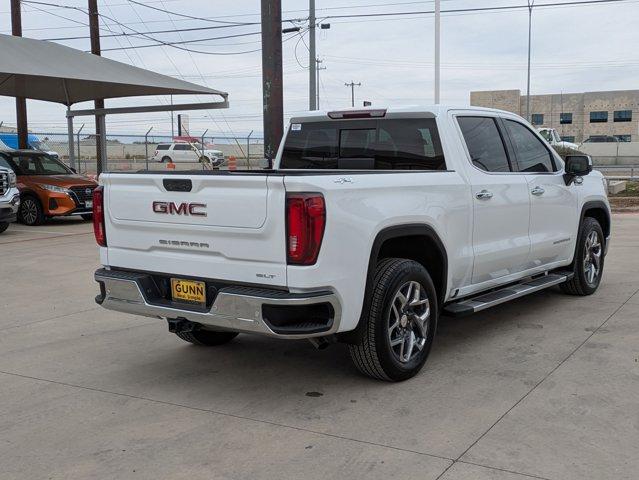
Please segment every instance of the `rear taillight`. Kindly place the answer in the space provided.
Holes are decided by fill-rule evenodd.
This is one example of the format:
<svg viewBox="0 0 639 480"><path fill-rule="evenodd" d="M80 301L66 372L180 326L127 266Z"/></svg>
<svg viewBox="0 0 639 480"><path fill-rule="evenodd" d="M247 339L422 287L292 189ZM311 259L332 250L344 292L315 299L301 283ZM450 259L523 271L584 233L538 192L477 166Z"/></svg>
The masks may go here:
<svg viewBox="0 0 639 480"><path fill-rule="evenodd" d="M319 252L324 232L326 217L326 212L324 198L320 193L289 193L286 199L287 239L287 264L311 265L316 262Z"/></svg>
<svg viewBox="0 0 639 480"><path fill-rule="evenodd" d="M98 245L103 247L107 246L104 217L104 200L103 187L99 186L93 190L93 226L95 238Z"/></svg>

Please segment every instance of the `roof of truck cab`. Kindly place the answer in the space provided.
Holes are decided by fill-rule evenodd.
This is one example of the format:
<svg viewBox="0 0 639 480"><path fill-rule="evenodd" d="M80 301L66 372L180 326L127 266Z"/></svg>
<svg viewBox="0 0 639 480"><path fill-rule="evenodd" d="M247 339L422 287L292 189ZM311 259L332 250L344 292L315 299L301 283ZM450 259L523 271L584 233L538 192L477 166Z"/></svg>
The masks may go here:
<svg viewBox="0 0 639 480"><path fill-rule="evenodd" d="M386 110L385 117L372 117L375 118L392 118L411 117L434 118L443 114L451 110L459 110L485 112L500 114L516 115L511 112L490 108L471 106L438 104L440 105L417 105L395 106L390 107L384 106L356 107L351 107L340 109L309 111L292 117L290 123L300 123L312 121L317 121L321 119L331 120L328 113L337 112L360 112L382 110Z"/></svg>

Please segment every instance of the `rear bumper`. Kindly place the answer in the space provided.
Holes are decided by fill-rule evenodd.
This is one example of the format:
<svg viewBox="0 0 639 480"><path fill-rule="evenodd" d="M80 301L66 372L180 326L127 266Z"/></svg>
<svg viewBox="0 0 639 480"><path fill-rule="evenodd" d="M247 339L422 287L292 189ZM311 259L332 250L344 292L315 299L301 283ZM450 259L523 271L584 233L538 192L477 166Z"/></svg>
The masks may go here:
<svg viewBox="0 0 639 480"><path fill-rule="evenodd" d="M322 291L297 294L272 289L236 286L225 286L218 290L210 307L202 308L179 305L159 296L155 282L150 274L100 269L95 272L95 279L100 285L101 293L96 298L96 302L106 309L144 316L165 319L183 319L199 324L205 328L216 330L225 330L266 335L272 337L297 339L325 336L337 332L341 316L341 307L334 292Z"/></svg>

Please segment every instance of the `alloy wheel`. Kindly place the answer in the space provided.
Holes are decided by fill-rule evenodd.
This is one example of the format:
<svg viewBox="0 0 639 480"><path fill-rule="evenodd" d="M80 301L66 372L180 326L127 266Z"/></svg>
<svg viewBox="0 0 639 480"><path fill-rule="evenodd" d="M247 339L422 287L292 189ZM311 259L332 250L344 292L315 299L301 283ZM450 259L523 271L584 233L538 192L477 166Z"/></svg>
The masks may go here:
<svg viewBox="0 0 639 480"><path fill-rule="evenodd" d="M411 281L404 284L399 288L392 301L388 322L388 337L394 356L402 363L407 363L419 352L423 350L427 339L430 321L430 303L425 289L417 281Z"/></svg>
<svg viewBox="0 0 639 480"><path fill-rule="evenodd" d="M602 244L596 231L591 231L588 235L584 247L584 251L583 270L585 278L589 285L594 285L598 278L601 270L601 266Z"/></svg>
<svg viewBox="0 0 639 480"><path fill-rule="evenodd" d="M21 215L23 220L25 224L31 225L35 223L38 215L38 207L33 199L25 199L21 205Z"/></svg>

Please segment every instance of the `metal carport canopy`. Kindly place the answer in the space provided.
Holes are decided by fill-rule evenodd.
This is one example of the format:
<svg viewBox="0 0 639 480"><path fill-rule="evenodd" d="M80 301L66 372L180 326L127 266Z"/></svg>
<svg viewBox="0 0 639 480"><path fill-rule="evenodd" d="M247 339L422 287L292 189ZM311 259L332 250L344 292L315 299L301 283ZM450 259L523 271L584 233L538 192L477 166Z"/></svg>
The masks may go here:
<svg viewBox="0 0 639 480"><path fill-rule="evenodd" d="M106 114L160 111L228 108L228 97L227 93L84 52L51 42L0 34L0 95L62 103L68 107L67 117L69 121L70 134L69 141L70 161L73 162L73 150L72 117L80 115L98 115L103 123ZM155 95L216 95L223 98L218 102L108 108L97 110L83 110L75 112L69 108L75 103L101 99Z"/></svg>

